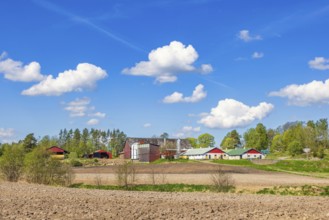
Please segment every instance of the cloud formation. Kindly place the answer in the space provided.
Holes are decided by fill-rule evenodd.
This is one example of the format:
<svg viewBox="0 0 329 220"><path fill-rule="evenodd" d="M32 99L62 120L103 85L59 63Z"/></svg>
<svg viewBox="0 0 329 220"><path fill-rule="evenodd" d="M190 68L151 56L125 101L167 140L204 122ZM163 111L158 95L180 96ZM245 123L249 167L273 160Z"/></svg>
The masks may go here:
<svg viewBox="0 0 329 220"><path fill-rule="evenodd" d="M196 86L192 94L192 96L188 97L184 97L182 93L176 92L170 95L165 97L163 100L163 102L169 104L182 102L185 103L195 103L200 101L206 97L207 95L207 94L204 90L204 86L201 84L200 84Z"/></svg>
<svg viewBox="0 0 329 220"><path fill-rule="evenodd" d="M308 63L310 68L320 70L328 70L329 68L329 59L327 59L323 57L315 57L314 60L309 61L309 63Z"/></svg>
<svg viewBox="0 0 329 220"><path fill-rule="evenodd" d="M272 104L264 102L261 103L257 106L248 106L241 102L237 101L233 99L226 99L218 102L217 106L211 109L211 112L201 118L198 123L200 123L209 128L219 128L228 129L248 126L256 120L260 120L269 115L269 113L273 110L274 106Z"/></svg>
<svg viewBox="0 0 329 220"><path fill-rule="evenodd" d="M77 99L68 103L66 107L64 109L70 112L70 117L82 117L86 116L86 112L91 109L89 105L90 103L90 99L86 97L85 98Z"/></svg>
<svg viewBox="0 0 329 220"><path fill-rule="evenodd" d="M206 74L211 72L214 70L210 64L203 64L199 69L193 65L198 58L198 54L191 44L186 46L180 42L176 41L172 41L169 45L163 46L151 51L148 56L149 60L147 61L142 61L138 63L133 67L129 68L125 68L121 73L137 76L141 76L154 77L158 83L163 83L174 82L178 79L176 75L180 73L197 72L202 74Z"/></svg>
<svg viewBox="0 0 329 220"><path fill-rule="evenodd" d="M152 126L151 123L146 123L142 126L145 128L148 128Z"/></svg>
<svg viewBox="0 0 329 220"><path fill-rule="evenodd" d="M199 127L185 126L182 128L182 130L184 133L195 132L200 132L201 130L201 128Z"/></svg>
<svg viewBox="0 0 329 220"><path fill-rule="evenodd" d="M39 95L54 96L59 96L65 93L76 91L81 91L85 89L91 89L95 87L97 81L106 77L107 75L106 71L92 64L86 63L81 63L77 65L76 70L67 70L61 73L55 78L51 75L48 76L43 80L39 83L22 92L23 95L35 96Z"/></svg>
<svg viewBox="0 0 329 220"><path fill-rule="evenodd" d="M14 136L14 129L10 128L6 129L4 128L0 128L0 136L1 140L3 138L9 138Z"/></svg>
<svg viewBox="0 0 329 220"><path fill-rule="evenodd" d="M264 53L260 52L255 52L252 54L252 58L255 59L259 59L264 57Z"/></svg>
<svg viewBox="0 0 329 220"><path fill-rule="evenodd" d="M274 91L269 93L270 96L276 96L280 97L287 98L289 102L289 104L294 105L301 106L305 106L313 104L329 104L329 79L325 80L327 81L317 81L315 80L309 83L300 85L295 84L289 85L283 88L278 91Z"/></svg>
<svg viewBox="0 0 329 220"><path fill-rule="evenodd" d="M13 142L12 138L15 136L15 132L14 129L10 128L0 128L0 142L4 143L8 143Z"/></svg>
<svg viewBox="0 0 329 220"><path fill-rule="evenodd" d="M45 77L40 73L41 68L40 64L37 62L32 62L26 65L23 65L23 63L19 61L15 61L9 58L5 58L8 56L7 55L4 51L0 56L0 74L2 73L6 79L13 81L26 82L40 81L44 79Z"/></svg>
<svg viewBox="0 0 329 220"><path fill-rule="evenodd" d="M89 116L93 117L104 118L106 117L106 113L98 112L93 113L89 114Z"/></svg>
<svg viewBox="0 0 329 220"><path fill-rule="evenodd" d="M249 42L257 40L262 40L262 37L259 35L251 35L249 31L250 30L242 30L237 34L239 35L237 35L239 39L243 40L245 42Z"/></svg>
<svg viewBox="0 0 329 220"><path fill-rule="evenodd" d="M88 123L86 124L91 126L99 124L100 121L98 119L92 118L94 119L91 119L87 122Z"/></svg>
<svg viewBox="0 0 329 220"><path fill-rule="evenodd" d="M89 98L85 97L83 98L78 98L66 104L66 106L64 109L70 113L70 117L82 117L86 118L87 117L92 118L87 121L87 125L91 125L91 126L99 124L102 121L98 120L106 117L106 113L99 112L95 112L95 107L90 105L91 101Z"/></svg>

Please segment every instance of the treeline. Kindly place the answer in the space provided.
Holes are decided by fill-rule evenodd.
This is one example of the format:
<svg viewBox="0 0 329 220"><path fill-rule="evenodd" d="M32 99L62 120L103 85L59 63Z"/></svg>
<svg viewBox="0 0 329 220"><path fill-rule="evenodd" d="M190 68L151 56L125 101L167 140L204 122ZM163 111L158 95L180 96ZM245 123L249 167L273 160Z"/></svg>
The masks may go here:
<svg viewBox="0 0 329 220"><path fill-rule="evenodd" d="M299 121L295 122L289 122L275 129L267 129L264 125L260 123L254 128L248 129L243 135L243 140L239 133L235 130L228 133L224 138L221 143L222 148L232 149L238 147L254 148L258 150L263 150L268 149L273 153L284 154L288 154L295 156L302 154L306 151L309 151L310 155L315 157L322 158L325 156L325 150L329 148L328 131L328 119L321 119L317 121L311 121L304 122Z"/></svg>
<svg viewBox="0 0 329 220"><path fill-rule="evenodd" d="M78 129L72 130L74 129L61 129L58 136L51 137L47 135L43 137L39 140L37 140L33 133L28 134L24 139L17 142L18 143L4 144L0 145L0 157L2 152L5 147L20 145L27 152L32 150L38 146L47 148L53 146L58 146L70 152L75 152L79 158L85 154L89 154L95 151L100 149L110 151L112 152L114 156L117 156L123 149L126 138L126 134L118 129L104 131L96 129L89 130L86 128L81 131Z"/></svg>

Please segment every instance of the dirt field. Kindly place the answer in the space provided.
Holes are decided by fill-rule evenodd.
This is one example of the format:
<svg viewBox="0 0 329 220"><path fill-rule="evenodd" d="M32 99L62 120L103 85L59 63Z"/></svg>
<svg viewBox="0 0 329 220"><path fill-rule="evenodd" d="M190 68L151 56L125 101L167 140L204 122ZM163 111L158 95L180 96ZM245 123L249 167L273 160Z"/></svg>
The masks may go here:
<svg viewBox="0 0 329 220"><path fill-rule="evenodd" d="M153 174L158 184L167 183L203 184L212 184L210 176L217 169L219 165L207 163L171 163L169 164L136 164L137 178L137 183L142 184L147 184L153 182ZM329 185L329 179L325 178L319 178L276 172L270 172L262 171L250 168L234 166L220 165L221 169L232 177L238 190L244 189L254 191L262 188L283 185L295 186L308 184L311 185ZM116 166L106 166L108 167L74 168L75 176L75 182L82 182L90 184L95 184L96 180L99 181L103 184L117 184L116 175Z"/></svg>
<svg viewBox="0 0 329 220"><path fill-rule="evenodd" d="M134 192L75 189L20 183L14 183L0 182L0 219L97 219L242 219L329 219L329 198L323 197L301 197L235 194L185 193Z"/></svg>

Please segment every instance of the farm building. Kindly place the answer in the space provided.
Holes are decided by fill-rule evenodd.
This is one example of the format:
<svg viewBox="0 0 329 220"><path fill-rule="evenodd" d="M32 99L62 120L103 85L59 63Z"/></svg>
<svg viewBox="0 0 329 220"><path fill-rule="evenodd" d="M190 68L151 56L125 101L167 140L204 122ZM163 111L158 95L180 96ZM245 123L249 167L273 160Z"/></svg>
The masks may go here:
<svg viewBox="0 0 329 220"><path fill-rule="evenodd" d="M229 151L225 152L227 153L227 155L224 159L234 160L245 159L264 159L265 157L266 156L259 151L255 149L251 149L237 148L238 149L233 149Z"/></svg>
<svg viewBox="0 0 329 220"><path fill-rule="evenodd" d="M90 157L88 158L99 158L112 159L112 153L110 152L108 152L104 150L98 150L96 151L88 156Z"/></svg>
<svg viewBox="0 0 329 220"><path fill-rule="evenodd" d="M160 159L160 147L159 145L151 144L139 144L138 147L138 158L140 162L152 162L158 159Z"/></svg>
<svg viewBox="0 0 329 220"><path fill-rule="evenodd" d="M124 159L130 159L137 160L139 159L138 152L139 145L147 144L151 144L159 146L160 153L162 151L163 151L167 152L168 156L170 153L170 156L175 155L179 155L181 152L191 148L191 146L188 140L184 139L180 140L181 139L173 139L153 138L127 138L125 144L124 151L123 149Z"/></svg>
<svg viewBox="0 0 329 220"><path fill-rule="evenodd" d="M65 155L69 154L69 152L57 146L53 146L47 149L51 154L51 157L57 159L64 159L65 157Z"/></svg>
<svg viewBox="0 0 329 220"><path fill-rule="evenodd" d="M213 148L206 148L190 149L181 155L182 157L183 158L196 160L209 159L222 159L225 157L226 153L222 150L221 149L216 147L211 147Z"/></svg>

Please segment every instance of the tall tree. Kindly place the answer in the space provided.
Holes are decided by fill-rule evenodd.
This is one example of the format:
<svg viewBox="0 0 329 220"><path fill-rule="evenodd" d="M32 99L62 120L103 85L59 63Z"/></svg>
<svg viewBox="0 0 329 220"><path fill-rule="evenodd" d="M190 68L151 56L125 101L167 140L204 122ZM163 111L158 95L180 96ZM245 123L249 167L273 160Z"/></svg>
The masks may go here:
<svg viewBox="0 0 329 220"><path fill-rule="evenodd" d="M227 133L227 134L224 138L221 143L221 147L229 149L233 149L241 146L240 134L235 130L231 130L233 131Z"/></svg>
<svg viewBox="0 0 329 220"><path fill-rule="evenodd" d="M198 136L198 143L200 148L213 147L215 146L215 139L213 135L212 137L212 135L208 133L205 133Z"/></svg>
<svg viewBox="0 0 329 220"><path fill-rule="evenodd" d="M166 132L165 132L161 134L160 137L160 138L167 139L169 138L169 134Z"/></svg>
<svg viewBox="0 0 329 220"><path fill-rule="evenodd" d="M22 142L24 150L26 151L24 152L29 152L33 150L37 145L37 139L35 138L33 133L31 133L27 135Z"/></svg>
<svg viewBox="0 0 329 220"><path fill-rule="evenodd" d="M185 138L188 140L190 144L193 148L197 148L198 146L198 140L196 138L192 137L187 137L189 138Z"/></svg>
<svg viewBox="0 0 329 220"><path fill-rule="evenodd" d="M246 146L246 147L258 149L257 150L267 149L268 147L268 138L266 128L262 123L258 123L260 124L257 124L256 128L252 128L248 130L244 133L244 138Z"/></svg>
<svg viewBox="0 0 329 220"><path fill-rule="evenodd" d="M113 155L118 156L119 153L123 150L126 138L127 138L126 134L118 129L115 129L110 132L110 146L112 150L113 154Z"/></svg>

